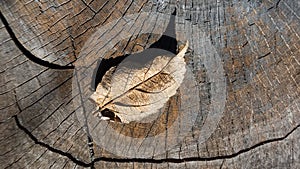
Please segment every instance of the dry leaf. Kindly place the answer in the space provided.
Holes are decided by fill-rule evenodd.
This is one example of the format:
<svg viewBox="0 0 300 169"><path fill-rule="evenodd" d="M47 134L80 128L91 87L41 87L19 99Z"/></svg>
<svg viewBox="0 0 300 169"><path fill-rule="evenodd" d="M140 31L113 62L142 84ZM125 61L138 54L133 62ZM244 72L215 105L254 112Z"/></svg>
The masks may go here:
<svg viewBox="0 0 300 169"><path fill-rule="evenodd" d="M132 121L138 121L149 115L156 113L159 109L163 107L170 97L176 94L176 91L182 83L186 71L184 57L188 47L188 41L183 49L174 57L166 56L157 56L153 58L145 56L141 56L137 58L127 58L121 63L117 67L113 67L107 71L102 80L98 85L96 91L91 95L91 99L98 104L100 111L109 110L115 114L123 123L128 123ZM141 63L142 60L145 63Z"/></svg>

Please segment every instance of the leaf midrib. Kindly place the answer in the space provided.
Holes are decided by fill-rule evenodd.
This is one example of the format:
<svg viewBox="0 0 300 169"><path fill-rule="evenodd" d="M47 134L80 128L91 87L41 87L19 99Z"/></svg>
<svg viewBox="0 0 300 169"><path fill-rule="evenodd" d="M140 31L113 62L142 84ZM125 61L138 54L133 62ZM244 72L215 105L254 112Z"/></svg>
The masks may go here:
<svg viewBox="0 0 300 169"><path fill-rule="evenodd" d="M133 90L145 82L149 80L162 72L166 67L167 66L168 66L172 59L175 59L173 58L177 57L177 55L173 57L172 57L161 70L152 76L141 82L129 89L125 92L120 95L115 97L115 98L112 99L101 107L100 109L101 109L113 102L115 100L123 96L128 93L128 92Z"/></svg>

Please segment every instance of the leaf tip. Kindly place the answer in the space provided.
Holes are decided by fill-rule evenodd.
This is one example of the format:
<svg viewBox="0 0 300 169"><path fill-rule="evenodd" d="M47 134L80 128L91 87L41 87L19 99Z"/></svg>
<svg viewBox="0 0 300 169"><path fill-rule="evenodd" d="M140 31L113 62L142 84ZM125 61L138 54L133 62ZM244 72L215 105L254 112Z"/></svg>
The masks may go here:
<svg viewBox="0 0 300 169"><path fill-rule="evenodd" d="M180 51L177 55L183 57L184 57L185 53L186 53L189 45L189 41L187 41L185 45Z"/></svg>

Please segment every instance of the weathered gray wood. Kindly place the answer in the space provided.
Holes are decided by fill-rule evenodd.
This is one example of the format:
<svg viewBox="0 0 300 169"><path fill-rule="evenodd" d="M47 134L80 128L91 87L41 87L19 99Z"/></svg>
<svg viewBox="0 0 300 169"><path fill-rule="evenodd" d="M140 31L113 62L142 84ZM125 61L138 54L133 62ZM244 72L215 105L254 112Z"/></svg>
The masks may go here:
<svg viewBox="0 0 300 169"><path fill-rule="evenodd" d="M72 104L80 95L72 96L72 83L74 79L74 70L57 70L39 65L31 61L16 46L2 22L0 26L0 161L2 168L80 168L85 167L106 168L300 168L299 126L300 112L299 106L300 84L299 72L300 68L300 7L298 1L210 1L191 0L176 2L172 0L166 5L154 5L152 1L127 1L123 0L105 1L59 1L51 2L31 1L27 2L6 0L0 2L0 9L18 39L26 49L40 59L60 65L76 64L76 59L80 60L80 52L85 43L96 30L122 16L144 11L158 11L169 15L177 2L176 34L181 42L185 38L190 40L192 53L186 57L186 62L191 68L199 89L200 107L192 129L181 142L166 153L155 154L145 159L127 159L112 153L95 143L91 144L87 139L95 139L91 129L87 130L91 117L79 119L76 110L81 110L80 103ZM178 110L178 95L168 102L164 113L156 123L108 124L114 130L129 137L140 138L158 135L171 127L176 117L185 113ZM218 58L224 70L225 86L219 90L225 90L226 102L220 121L210 127L215 129L208 139L200 140L207 133L203 130L212 112L212 107L222 103L213 103L212 89L219 79L207 68L215 63L208 58ZM119 42L111 49L94 57L115 58L124 54L142 50L158 39L157 35L142 34ZM180 136L179 130L170 130L161 144L170 144L178 141L171 139ZM120 27L110 28L106 36L117 34ZM155 24L163 30L166 21L158 19ZM89 81L83 81L85 91L89 90ZM146 25L146 17L135 24ZM181 124L181 128L187 127ZM112 144L117 140L111 140Z"/></svg>
<svg viewBox="0 0 300 169"><path fill-rule="evenodd" d="M1 1L1 12L8 14L12 13L15 15L5 15L17 37L24 45L28 49L37 56L47 61L56 63L62 65L66 65L75 61L80 49L91 33L101 24L109 23L111 20L121 16L126 11L133 13L139 10L144 5L143 1L136 2L128 1L107 1L86 3L83 1L57 1L47 2L33 1L26 3L8 0L8 1Z"/></svg>
<svg viewBox="0 0 300 169"><path fill-rule="evenodd" d="M3 64L3 71L1 71L1 87L1 93L3 109L1 109L1 153L1 167L16 166L12 168L22 168L26 166L30 168L37 168L40 163L44 166L55 164L55 160L61 166L65 165L76 166L67 156L60 155L49 150L48 146L60 151L65 152L84 162L89 163L89 153L86 135L73 113L76 107L71 104L72 97L71 92L71 83L72 71L68 70L64 71L56 70L52 70L33 63L22 54L19 51L10 38L1 22L1 64ZM36 140L31 139L26 131L30 133ZM19 127L15 122L20 122ZM23 126L26 130L22 129Z"/></svg>

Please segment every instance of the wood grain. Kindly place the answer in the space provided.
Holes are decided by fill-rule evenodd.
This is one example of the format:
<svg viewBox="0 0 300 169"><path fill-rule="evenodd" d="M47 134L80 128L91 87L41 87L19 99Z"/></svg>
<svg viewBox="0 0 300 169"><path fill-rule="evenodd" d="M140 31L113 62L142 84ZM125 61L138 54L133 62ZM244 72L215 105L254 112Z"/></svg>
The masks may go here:
<svg viewBox="0 0 300 169"><path fill-rule="evenodd" d="M169 0L165 6L155 5L152 1L134 0L92 1L17 1L5 0L0 2L0 11L9 24L0 23L0 154L1 168L187 168L300 168L299 124L300 112L299 105L300 85L300 35L300 7L298 2L290 0L282 1L215 1L209 0L205 1L191 0L181 1ZM72 93L77 61L85 54L80 52L90 37L100 28L126 15L150 11L154 13L171 14L175 7L177 12L176 27L176 38L183 43L186 38L190 41L191 51L185 59L197 84L197 93L199 108L190 122L171 128L175 121L190 112L183 112L178 109L182 106L179 97L188 96L188 93L178 93L166 104L164 113L159 115L159 120L150 123L125 125L110 124L106 125L123 136L146 140L150 136L156 136L163 133L162 142L157 143L157 149L163 145L163 152L149 156L126 157L129 153L122 144L117 145L124 151L124 157L114 154L95 143L89 123L90 115L79 119L76 111L82 111L82 104L73 101L80 99L81 94L90 91L90 81L82 73L79 79L85 86L82 93ZM107 38L95 53L95 57L100 57L106 59L115 58L138 51L142 51L160 38L160 34L145 33L140 32L148 23L141 16L136 22L141 28L136 30L137 35L117 42L105 53L101 53L103 47L114 40L113 35L120 33L122 27L113 27L103 33L102 38ZM16 44L17 40L35 57L46 62L62 66L75 66L75 69L58 70L33 62ZM224 112L218 115L216 110L221 103L213 93L226 93ZM167 24L167 19L157 19L151 23L163 31ZM120 19L117 23L126 25L131 21ZM211 134L205 129L209 126L214 129ZM86 68L94 71L96 63ZM8 30L8 26L14 32L15 39ZM166 148L173 143L179 143L170 149ZM111 145L122 140L112 139ZM182 138L180 131L187 131ZM224 79L219 78L216 74L222 74ZM110 130L100 129L101 132ZM145 141L145 145L150 143Z"/></svg>

